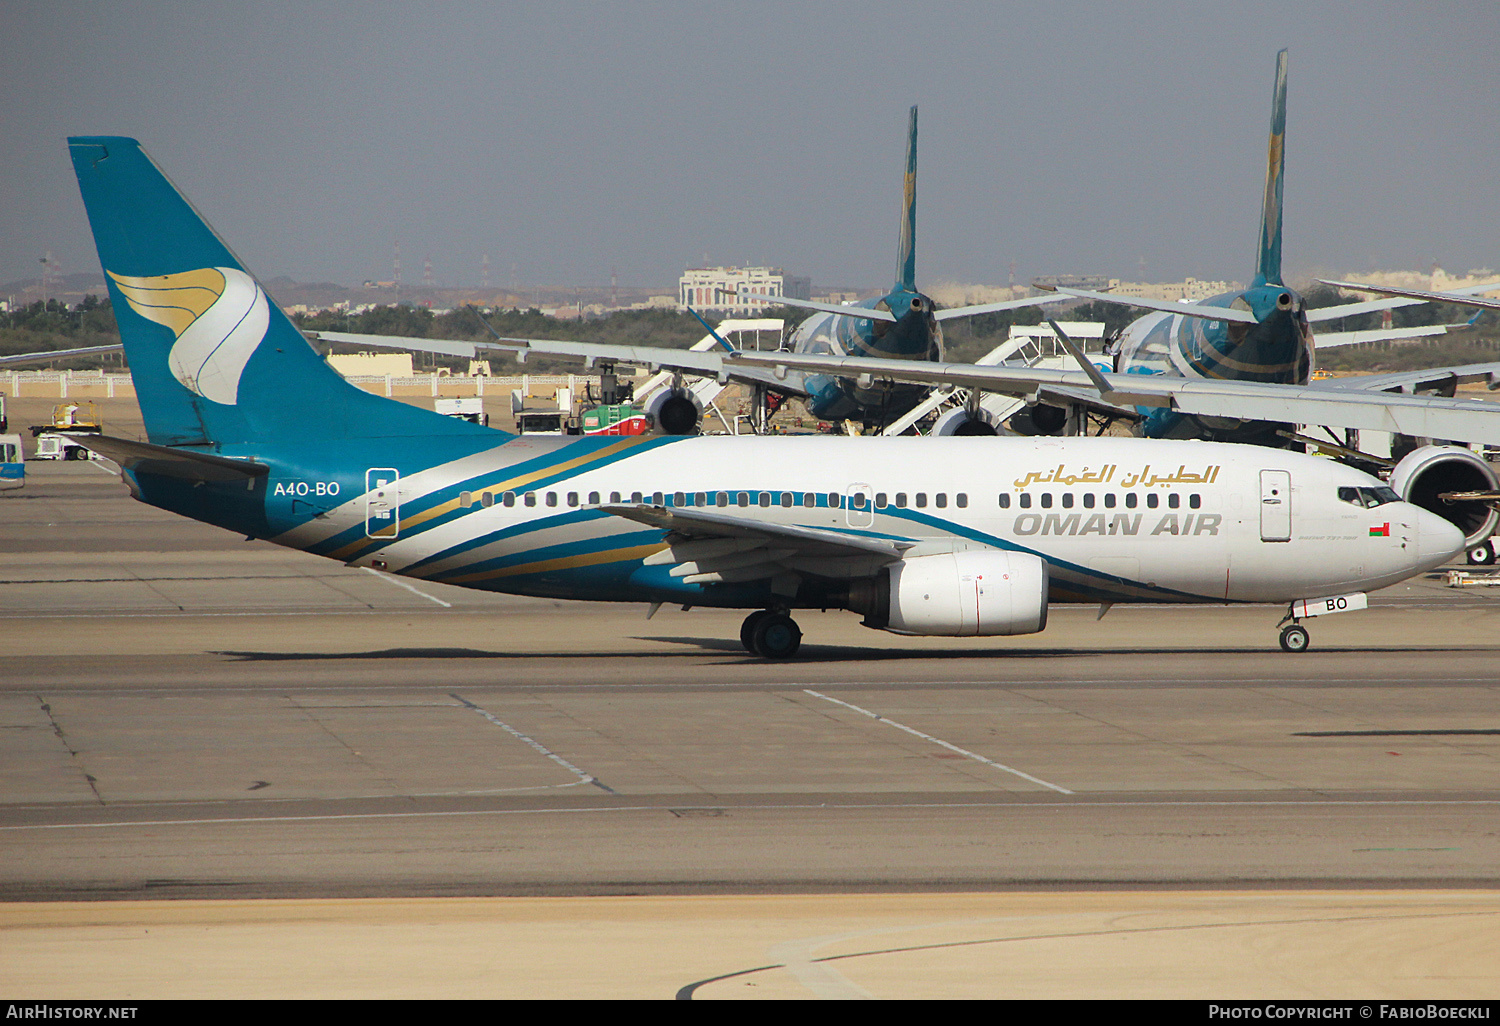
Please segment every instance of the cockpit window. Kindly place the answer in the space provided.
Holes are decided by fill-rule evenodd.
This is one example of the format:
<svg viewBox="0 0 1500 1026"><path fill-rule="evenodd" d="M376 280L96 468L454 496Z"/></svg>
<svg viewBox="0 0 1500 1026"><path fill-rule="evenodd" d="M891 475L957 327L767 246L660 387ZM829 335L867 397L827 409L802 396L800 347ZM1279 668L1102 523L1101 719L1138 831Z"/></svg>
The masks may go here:
<svg viewBox="0 0 1500 1026"><path fill-rule="evenodd" d="M1365 508L1371 508L1393 502L1401 501L1399 495L1390 488L1385 486L1373 487L1338 487L1338 499Z"/></svg>

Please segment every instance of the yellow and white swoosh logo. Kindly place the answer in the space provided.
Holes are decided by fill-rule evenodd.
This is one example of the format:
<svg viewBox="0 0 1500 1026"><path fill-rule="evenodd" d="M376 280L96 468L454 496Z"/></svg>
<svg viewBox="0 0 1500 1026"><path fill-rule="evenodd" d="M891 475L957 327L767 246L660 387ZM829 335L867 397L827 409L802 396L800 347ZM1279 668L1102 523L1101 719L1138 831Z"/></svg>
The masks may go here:
<svg viewBox="0 0 1500 1026"><path fill-rule="evenodd" d="M177 337L167 360L172 373L186 388L218 404L235 405L240 375L266 333L269 323L269 307L265 294L249 275L234 268L205 268L155 277L128 277L108 272L133 310L142 317L170 328Z"/></svg>

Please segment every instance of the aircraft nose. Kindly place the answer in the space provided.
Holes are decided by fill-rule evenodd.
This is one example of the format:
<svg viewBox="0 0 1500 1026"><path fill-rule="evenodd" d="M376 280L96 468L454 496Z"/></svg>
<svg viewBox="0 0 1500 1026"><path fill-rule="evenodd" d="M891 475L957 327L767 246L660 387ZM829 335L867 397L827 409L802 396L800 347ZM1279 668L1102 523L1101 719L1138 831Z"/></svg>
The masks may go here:
<svg viewBox="0 0 1500 1026"><path fill-rule="evenodd" d="M1422 570L1429 570L1448 563L1466 548L1465 534L1456 526L1435 513L1418 508L1416 514L1417 554Z"/></svg>

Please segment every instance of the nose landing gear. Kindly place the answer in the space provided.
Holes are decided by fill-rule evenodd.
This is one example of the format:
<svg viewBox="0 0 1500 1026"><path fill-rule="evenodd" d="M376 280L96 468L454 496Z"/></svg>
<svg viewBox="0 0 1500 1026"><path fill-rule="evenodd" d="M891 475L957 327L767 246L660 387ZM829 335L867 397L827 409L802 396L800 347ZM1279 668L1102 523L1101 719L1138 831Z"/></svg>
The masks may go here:
<svg viewBox="0 0 1500 1026"><path fill-rule="evenodd" d="M740 638L742 644L750 653L772 660L782 660L792 658L799 650L802 635L799 627L788 614L775 610L760 610L750 614L741 625Z"/></svg>
<svg viewBox="0 0 1500 1026"><path fill-rule="evenodd" d="M1297 609L1298 603L1292 603L1287 612L1278 625L1281 629L1279 639L1282 650L1289 653L1300 653L1308 648L1310 641L1309 632L1301 625ZM1303 602L1302 607L1306 610L1307 603Z"/></svg>
<svg viewBox="0 0 1500 1026"><path fill-rule="evenodd" d="M1308 631L1299 624L1294 623L1284 626L1280 634L1280 645L1283 651L1291 653L1302 652L1306 650L1310 640Z"/></svg>

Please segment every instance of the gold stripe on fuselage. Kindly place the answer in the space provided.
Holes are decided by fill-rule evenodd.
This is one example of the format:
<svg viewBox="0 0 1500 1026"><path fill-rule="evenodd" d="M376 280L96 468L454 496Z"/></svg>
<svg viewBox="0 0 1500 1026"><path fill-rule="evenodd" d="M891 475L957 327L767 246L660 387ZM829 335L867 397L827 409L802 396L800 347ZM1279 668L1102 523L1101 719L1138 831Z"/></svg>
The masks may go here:
<svg viewBox="0 0 1500 1026"><path fill-rule="evenodd" d="M443 579L439 583L459 585L485 580L492 580L506 577L555 571L609 563L641 559L666 547L664 542L653 542L638 546L557 558Z"/></svg>
<svg viewBox="0 0 1500 1026"><path fill-rule="evenodd" d="M515 490L529 483L567 471L588 463L613 455L626 448L641 444L648 439L636 437L623 439L595 452L503 481L472 493L477 503L473 508L482 508L482 497L486 494L496 495ZM400 521L396 537L421 524L452 512L462 506L458 497ZM330 554L329 558L347 560L363 547L384 539L358 538Z"/></svg>

